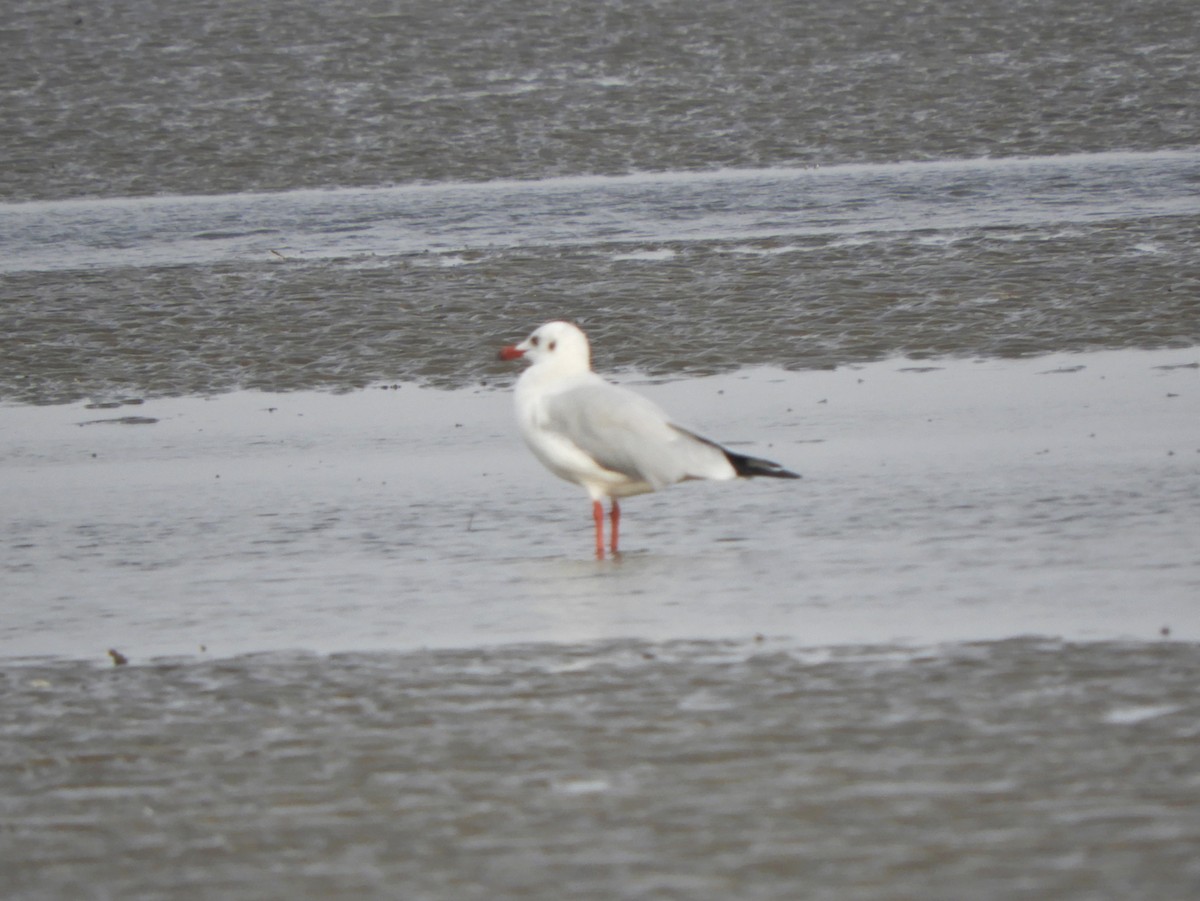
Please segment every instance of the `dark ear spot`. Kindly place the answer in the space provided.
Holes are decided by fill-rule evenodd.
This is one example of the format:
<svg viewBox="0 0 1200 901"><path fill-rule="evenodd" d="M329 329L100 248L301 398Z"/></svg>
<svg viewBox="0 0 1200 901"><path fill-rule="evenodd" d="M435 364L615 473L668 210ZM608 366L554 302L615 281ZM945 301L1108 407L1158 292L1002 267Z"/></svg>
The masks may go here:
<svg viewBox="0 0 1200 901"><path fill-rule="evenodd" d="M556 342L552 340L548 345L548 350L552 352L555 350L556 346Z"/></svg>

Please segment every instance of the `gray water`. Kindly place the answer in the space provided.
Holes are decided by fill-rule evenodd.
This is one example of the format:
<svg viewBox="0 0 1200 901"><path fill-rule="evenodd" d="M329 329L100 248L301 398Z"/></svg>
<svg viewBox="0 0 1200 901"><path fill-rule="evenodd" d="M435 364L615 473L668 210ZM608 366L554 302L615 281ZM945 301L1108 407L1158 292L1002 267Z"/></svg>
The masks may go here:
<svg viewBox="0 0 1200 901"><path fill-rule="evenodd" d="M225 469L248 453L244 431L210 439L144 420L144 439L78 430L8 441L7 471L56 482L24 484L0 551L5 646L20 646L22 630L108 638L116 609L130 666L101 665L104 648L10 658L0 666L0 894L14 898L310 897L497 898L1190 898L1200 893L1200 746L1194 613L1179 600L1197 583L1197 441L1147 447L1063 431L1045 439L1063 462L1005 446L991 471L950 461L942 484L912 452L898 480L844 455L836 403L813 412L755 414L754 436L771 435L805 473L808 503L752 492L731 515L774 526L760 548L713 521L700 495L631 536L662 547L682 521L702 522L687 539L603 572L501 539L500 510L516 510L534 482L490 483L473 467L452 492L402 468L388 473L395 495L339 479L289 482L282 459L311 443L336 462L341 446L319 431L255 440L253 464L223 498L209 469L181 483L164 461ZM1200 10L1195 2L849 0L717 2L78 2L67 6L15 0L0 25L0 411L69 403L71 425L105 415L83 405L162 403L247 389L351 392L377 384L436 387L460 411L468 390L510 384L494 350L549 317L577 318L590 329L599 367L672 379L764 366L807 372L893 360L998 360L1096 350L1178 349L1169 378L1134 398L1151 424L1190 408L1200 327ZM1005 640L835 645L728 624L746 592L754 614L800 597L818 609L806 549L831 587L854 587L845 572L872 573L867 607L846 595L821 617L965 614L1016 608L1034 624ZM408 618L407 606L481 611L461 649L281 653L254 610L285 611L293 594L304 606L291 614L338 645ZM496 645L523 584L588 589L550 619L618 605L631 640ZM154 640L171 632L226 634L246 624L239 646L273 653L155 657ZM503 440L489 419L486 435L449 423L421 439L451 466L464 440L480 455ZM1141 594L1150 610L1167 597L1179 620L1138 623L1135 641L1105 635L1106 608L1136 609ZM665 641L637 632L642 602L686 637L691 613L727 638ZM1039 623L1082 619L1093 601L1099 641L1029 637ZM883 452L896 434L858 418L847 433ZM561 507L540 499L525 528L553 535ZM105 484L106 450L135 461ZM375 574L399 584L387 615ZM830 440L827 454L802 457L804 442ZM437 542L410 539L432 515ZM478 592L500 576L506 604Z"/></svg>

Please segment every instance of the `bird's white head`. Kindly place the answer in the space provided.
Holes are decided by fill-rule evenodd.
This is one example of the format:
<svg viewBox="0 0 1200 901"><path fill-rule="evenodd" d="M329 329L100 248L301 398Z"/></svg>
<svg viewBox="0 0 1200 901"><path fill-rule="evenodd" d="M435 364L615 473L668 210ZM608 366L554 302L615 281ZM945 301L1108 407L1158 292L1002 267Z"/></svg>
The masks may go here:
<svg viewBox="0 0 1200 901"><path fill-rule="evenodd" d="M500 352L501 359L510 360L525 358L533 365L551 368L564 374L591 370L590 345L584 332L572 323L561 321L553 321L540 326L521 343L504 347Z"/></svg>

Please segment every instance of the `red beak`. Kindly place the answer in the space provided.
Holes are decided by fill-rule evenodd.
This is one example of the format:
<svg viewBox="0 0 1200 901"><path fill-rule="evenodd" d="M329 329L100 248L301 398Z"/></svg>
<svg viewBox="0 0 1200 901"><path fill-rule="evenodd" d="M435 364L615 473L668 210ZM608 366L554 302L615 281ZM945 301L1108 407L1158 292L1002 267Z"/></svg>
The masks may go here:
<svg viewBox="0 0 1200 901"><path fill-rule="evenodd" d="M514 345L509 345L501 348L499 352L499 357L501 360L510 361L518 359L524 355L524 351L520 350Z"/></svg>

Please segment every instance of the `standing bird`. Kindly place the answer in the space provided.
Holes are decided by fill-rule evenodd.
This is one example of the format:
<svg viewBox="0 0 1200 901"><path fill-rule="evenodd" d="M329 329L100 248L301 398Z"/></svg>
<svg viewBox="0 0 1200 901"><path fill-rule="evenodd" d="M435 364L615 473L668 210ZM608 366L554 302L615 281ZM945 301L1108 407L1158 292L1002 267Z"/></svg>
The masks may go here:
<svg viewBox="0 0 1200 901"><path fill-rule="evenodd" d="M591 370L590 345L584 332L570 322L554 321L542 325L521 343L501 348L501 360L526 359L530 364L515 385L515 408L522 437L535 456L555 475L584 487L593 502L597 559L605 558L603 497L610 498L610 549L617 555L620 513L619 498L655 491L681 481L692 479L729 480L742 475L795 479L799 476L770 461L734 453L675 424L655 404L628 389L607 382Z"/></svg>

